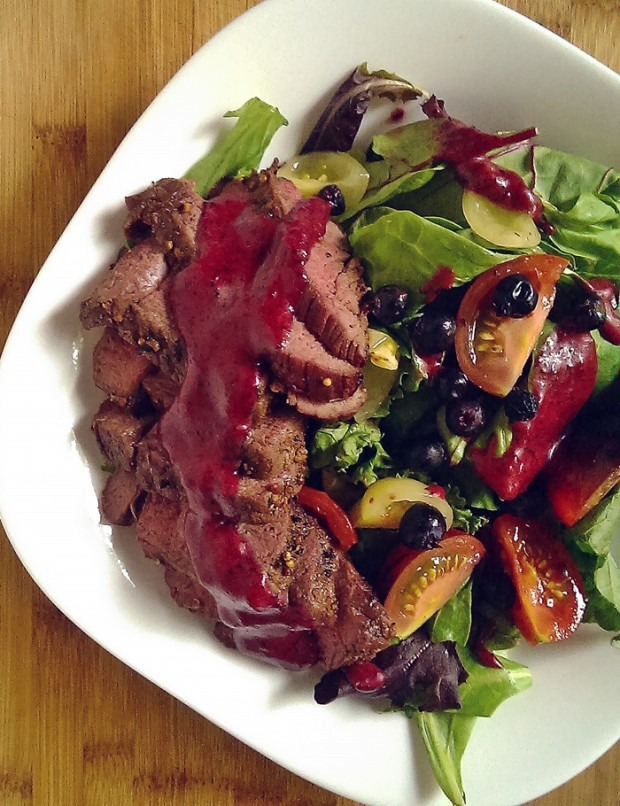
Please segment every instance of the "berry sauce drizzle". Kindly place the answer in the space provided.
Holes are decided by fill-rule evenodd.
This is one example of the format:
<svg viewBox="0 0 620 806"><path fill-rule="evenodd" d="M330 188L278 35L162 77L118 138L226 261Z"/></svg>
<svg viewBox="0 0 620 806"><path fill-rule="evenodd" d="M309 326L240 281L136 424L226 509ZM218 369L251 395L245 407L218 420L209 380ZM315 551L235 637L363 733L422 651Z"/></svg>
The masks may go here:
<svg viewBox="0 0 620 806"><path fill-rule="evenodd" d="M266 353L285 344L292 328L294 306L305 286L304 265L313 246L323 236L329 213L329 205L317 198L302 201L282 220L272 217L254 205L249 193L241 183L205 203L197 232L197 256L188 268L174 276L169 300L187 350L187 370L179 394L158 425L161 440L179 474L187 494L189 509L185 526L186 538L198 578L215 599L220 620L232 629L233 639L241 650L266 655L292 668L316 662L315 651L303 614L292 610L270 583L238 527L238 516L233 503L239 482L238 470L244 441L248 434L261 380L260 363ZM305 631L305 641L295 631Z"/></svg>

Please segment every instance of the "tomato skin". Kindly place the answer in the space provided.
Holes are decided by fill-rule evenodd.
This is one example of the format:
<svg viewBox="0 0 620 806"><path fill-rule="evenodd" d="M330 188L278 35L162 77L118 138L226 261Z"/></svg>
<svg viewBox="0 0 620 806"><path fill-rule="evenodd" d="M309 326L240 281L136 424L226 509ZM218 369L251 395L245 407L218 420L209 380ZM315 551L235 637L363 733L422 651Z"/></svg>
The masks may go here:
<svg viewBox="0 0 620 806"><path fill-rule="evenodd" d="M475 537L455 531L452 535L444 538L437 547L423 551L413 551L401 552L391 571L392 581L384 602L384 606L388 615L395 623L397 636L402 639L414 632L442 607L467 581L474 568L486 553L484 546Z"/></svg>
<svg viewBox="0 0 620 806"><path fill-rule="evenodd" d="M486 447L472 446L469 450L469 457L478 475L504 500L512 500L523 492L548 462L569 424L584 405L593 390L598 366L595 343L590 333L579 333L557 329L551 332L540 348L529 377L529 389L537 398L539 406L536 416L528 421L511 423L512 440L504 455L497 456L496 437L492 436Z"/></svg>
<svg viewBox="0 0 620 806"><path fill-rule="evenodd" d="M554 514L565 526L572 526L594 508L613 487L620 482L620 421L608 412L614 412L612 407L606 412L578 418L570 432L557 448L545 472L547 494Z"/></svg>
<svg viewBox="0 0 620 806"><path fill-rule="evenodd" d="M569 264L565 259L545 254L532 254L521 256L493 267L477 277L464 295L457 314L457 330L454 342L458 363L471 382L488 393L502 397L508 394L521 374L551 309L555 296L555 286L560 276ZM521 274L528 278L538 294L538 301L534 310L528 315L519 319L496 316L492 303L493 293L499 281L512 274Z"/></svg>
<svg viewBox="0 0 620 806"><path fill-rule="evenodd" d="M532 644L555 642L568 638L581 623L585 609L584 585L579 572L566 547L559 538L555 536L548 525L540 521L522 519L505 513L492 523L491 533L503 567L511 578L516 590L516 599L512 611L514 622L527 641Z"/></svg>
<svg viewBox="0 0 620 806"><path fill-rule="evenodd" d="M305 485L299 492L297 496L298 503L305 509L309 511L327 526L328 531L336 540L343 549L347 550L357 543L357 533L345 511L325 492Z"/></svg>

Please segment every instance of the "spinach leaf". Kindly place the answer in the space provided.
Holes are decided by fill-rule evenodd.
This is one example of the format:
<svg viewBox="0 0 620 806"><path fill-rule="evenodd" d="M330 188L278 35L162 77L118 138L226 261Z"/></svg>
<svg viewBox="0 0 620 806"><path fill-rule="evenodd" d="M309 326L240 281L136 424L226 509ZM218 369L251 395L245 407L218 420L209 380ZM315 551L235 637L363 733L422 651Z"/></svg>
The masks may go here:
<svg viewBox="0 0 620 806"><path fill-rule="evenodd" d="M516 171L543 200L545 214L554 230L546 242L556 249L573 257L580 273L589 276L619 277L620 245L620 172L581 157L540 146L529 146L501 156L495 160L501 166Z"/></svg>
<svg viewBox="0 0 620 806"><path fill-rule="evenodd" d="M237 110L228 112L224 117L238 118L235 126L224 135L208 153L190 168L184 177L196 181L196 192L205 197L216 183L224 177L246 175L258 167L265 151L276 131L283 125L289 124L276 108L255 97L248 100Z"/></svg>
<svg viewBox="0 0 620 806"><path fill-rule="evenodd" d="M463 756L475 722L475 717L465 716L458 712L418 712L412 713L412 718L417 725L436 779L442 790L454 806L465 806L465 796L462 783L461 766Z"/></svg>
<svg viewBox="0 0 620 806"><path fill-rule="evenodd" d="M620 630L620 571L611 553L613 542L617 534L617 525L620 518L620 487L615 492L607 497L586 516L574 526L564 531L564 538L582 575L587 601L584 621L598 623L604 630Z"/></svg>
<svg viewBox="0 0 620 806"><path fill-rule="evenodd" d="M503 669L490 668L479 663L469 649L458 645L457 650L462 663L468 673L468 678L459 688L462 705L459 714L475 717L490 717L505 700L529 688L532 683L532 676L530 670L521 664L504 657L500 658Z"/></svg>
<svg viewBox="0 0 620 806"><path fill-rule="evenodd" d="M597 353L597 374L592 397L596 396L610 386L614 381L620 377L620 350L617 345L612 344L601 337L598 331L592 331L592 335L594 339Z"/></svg>
<svg viewBox="0 0 620 806"><path fill-rule="evenodd" d="M490 251L433 222L410 211L376 208L362 214L352 227L350 241L355 254L361 259L366 269L369 282L373 289L386 285L396 285L408 291L412 304L412 310L419 308L425 301L423 289L441 266L448 266L454 273L457 283L464 283L505 259L504 255Z"/></svg>
<svg viewBox="0 0 620 806"><path fill-rule="evenodd" d="M435 642L453 641L460 646L464 646L468 640L472 624L472 585L469 581L453 596L447 602L434 617L431 629L431 639Z"/></svg>

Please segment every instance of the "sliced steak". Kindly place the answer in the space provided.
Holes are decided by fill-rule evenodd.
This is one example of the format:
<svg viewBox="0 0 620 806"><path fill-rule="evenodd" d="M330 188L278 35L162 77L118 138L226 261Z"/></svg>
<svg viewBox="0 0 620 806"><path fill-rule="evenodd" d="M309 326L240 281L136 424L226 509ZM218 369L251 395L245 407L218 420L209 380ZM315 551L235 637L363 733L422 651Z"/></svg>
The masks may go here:
<svg viewBox="0 0 620 806"><path fill-rule="evenodd" d="M143 492L133 472L117 468L107 479L100 498L101 512L103 516L109 523L126 526L134 522L140 500L143 496Z"/></svg>
<svg viewBox="0 0 620 806"><path fill-rule="evenodd" d="M346 420L354 416L364 404L367 398L367 392L364 386L360 386L350 397L344 399L319 402L292 392L287 392L287 402L303 415L321 421L337 421Z"/></svg>
<svg viewBox="0 0 620 806"><path fill-rule="evenodd" d="M152 239L148 239L123 252L115 264L86 300L81 303L80 314L82 325L87 329L99 326L110 326L115 327L121 324L132 307L141 304L146 298L160 287L168 272L167 264L157 243Z"/></svg>
<svg viewBox="0 0 620 806"><path fill-rule="evenodd" d="M169 565L186 574L193 575L194 571L185 540L184 524L187 513L187 502L183 497L172 500L150 492L146 497L136 523L136 533L138 540L146 555L151 558Z"/></svg>
<svg viewBox="0 0 620 806"><path fill-rule="evenodd" d="M115 467L125 470L133 470L136 447L150 423L152 419L137 417L128 409L111 400L106 400L101 404L92 421L92 428L102 453Z"/></svg>
<svg viewBox="0 0 620 806"><path fill-rule="evenodd" d="M138 350L146 355L168 376L178 383L184 375L185 352L183 343L170 311L167 296L168 281L166 280L156 290L128 309L125 318L117 325L124 338L136 344Z"/></svg>
<svg viewBox="0 0 620 806"><path fill-rule="evenodd" d="M123 339L117 331L112 328L107 327L93 350L93 378L96 386L112 399L117 401L122 405L129 405L136 401L141 391L142 384L148 374L154 370L153 365L149 359L137 352L134 346Z"/></svg>
<svg viewBox="0 0 620 806"><path fill-rule="evenodd" d="M367 326L366 316L360 311L360 302L367 290L362 280L361 264L350 258L344 233L335 223L329 221L324 238L313 249L306 265L307 284L300 303L295 307L296 315L331 354L358 367L364 367L368 347Z"/></svg>
<svg viewBox="0 0 620 806"><path fill-rule="evenodd" d="M271 355L271 368L276 380L272 388L306 397L318 403L349 398L359 388L363 376L358 368L347 362L330 355L320 343L300 321L294 320L292 330L287 343Z"/></svg>
<svg viewBox="0 0 620 806"><path fill-rule="evenodd" d="M199 614L208 619L217 619L217 608L213 599L207 591L194 576L188 575L169 565L166 565L164 579L169 588L172 597L180 607Z"/></svg>
<svg viewBox="0 0 620 806"><path fill-rule="evenodd" d="M318 638L321 661L326 668L336 668L361 660L368 660L374 657L380 649L385 648L393 634L393 624L368 584L364 581L345 555L335 548L330 538L314 518L296 506L292 526L304 534L300 542L304 549L294 567L294 581L290 587L290 600L308 611Z"/></svg>
<svg viewBox="0 0 620 806"><path fill-rule="evenodd" d="M180 269L194 257L196 231L202 206L203 200L195 191L195 183L189 180L164 178L140 193L125 198L125 202L129 212L125 225L125 233L130 241L138 242L151 237L155 240L171 268Z"/></svg>
<svg viewBox="0 0 620 806"><path fill-rule="evenodd" d="M177 500L179 496L180 481L160 440L155 426L135 445L134 460L137 481L144 490L158 494L166 498Z"/></svg>
<svg viewBox="0 0 620 806"><path fill-rule="evenodd" d="M315 518L299 507L295 498L306 479L305 414L327 420L345 419L358 411L366 397L360 370L366 354L366 321L359 307L364 288L358 264L350 259L344 236L334 223L326 223L328 210L319 199L301 201L296 187L269 171L221 184L206 203L197 197L190 182L165 180L128 199L127 236L134 242L81 307L84 327L107 326L98 350L96 370L99 384L109 397L96 414L92 425L103 453L117 466L102 495L102 512L117 523L129 523L135 516L137 538L146 555L163 564L170 593L180 606L216 620L216 635L243 651L294 669L320 662L328 669L371 658L388 644L394 628L374 594ZM149 404L151 417L136 417L136 399ZM229 361L224 372L213 361Z"/></svg>
<svg viewBox="0 0 620 806"><path fill-rule="evenodd" d="M358 660L370 660L380 651L386 648L394 634L394 625L368 584L344 555L338 554L338 565L334 575L335 593L338 604L336 621L327 628L318 627L317 632L322 662L327 669L333 669L348 665Z"/></svg>
<svg viewBox="0 0 620 806"><path fill-rule="evenodd" d="M277 166L275 164L270 170L255 172L243 180L245 187L251 192L255 205L269 215L281 219L285 217L302 198L301 193L292 182L276 175L275 171Z"/></svg>
<svg viewBox="0 0 620 806"><path fill-rule="evenodd" d="M146 376L142 382L142 386L152 405L158 412L162 412L169 408L179 390L179 382L175 380L161 371L156 371Z"/></svg>

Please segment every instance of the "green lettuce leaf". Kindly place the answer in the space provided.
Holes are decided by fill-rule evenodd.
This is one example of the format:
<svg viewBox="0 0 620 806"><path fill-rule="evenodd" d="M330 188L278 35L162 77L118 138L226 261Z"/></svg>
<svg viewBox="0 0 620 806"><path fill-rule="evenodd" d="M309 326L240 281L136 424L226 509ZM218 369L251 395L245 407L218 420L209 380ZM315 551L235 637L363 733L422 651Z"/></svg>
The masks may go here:
<svg viewBox="0 0 620 806"><path fill-rule="evenodd" d="M451 640L462 647L467 643L472 625L472 585L469 581L453 596L446 603L433 618L431 629L431 640L437 643Z"/></svg>
<svg viewBox="0 0 620 806"><path fill-rule="evenodd" d="M360 423L355 422L333 423L326 424L317 429L313 436L310 446L309 455L310 466L314 469L330 469L340 472L346 472L349 480L369 486L388 470L392 465L390 457L381 444L382 433L373 421L365 421Z"/></svg>
<svg viewBox="0 0 620 806"><path fill-rule="evenodd" d="M224 117L237 117L237 123L216 144L213 149L190 168L184 177L196 181L196 190L202 196L206 196L216 183L222 178L246 175L257 169L264 154L276 131L283 125L287 125L287 121L276 108L255 97L248 100L237 110L228 112Z"/></svg>
<svg viewBox="0 0 620 806"><path fill-rule="evenodd" d="M598 623L603 629L613 631L620 630L620 571L611 553L614 540L617 540L617 525L620 519L620 487L615 492L607 497L586 516L571 528L564 530L564 538L583 577L587 602L584 621Z"/></svg>
<svg viewBox="0 0 620 806"><path fill-rule="evenodd" d="M545 215L555 230L549 237L549 243L556 249L573 257L577 268L583 275L616 278L620 277L620 172L578 156L540 146L517 149L496 159L497 163L518 173L543 200Z"/></svg>
<svg viewBox="0 0 620 806"><path fill-rule="evenodd" d="M592 397L595 397L609 387L620 377L620 350L617 345L612 344L601 337L598 331L594 330L591 334L594 338L597 355L597 374Z"/></svg>
<svg viewBox="0 0 620 806"><path fill-rule="evenodd" d="M462 759L476 721L476 717L464 716L458 712L417 712L411 714L412 719L417 725L436 779L443 792L454 806L465 806L465 796L463 788L461 769Z"/></svg>
<svg viewBox="0 0 620 806"><path fill-rule="evenodd" d="M465 716L480 717L490 717L505 700L528 689L532 684L532 676L530 670L525 666L505 657L499 657L503 669L497 669L484 666L478 662L471 651L464 647L458 646L458 654L469 676L466 682L460 686L459 691L461 698L462 706L459 713Z"/></svg>
<svg viewBox="0 0 620 806"><path fill-rule="evenodd" d="M398 285L409 293L413 312L424 303L423 287L430 281L440 266L448 266L454 273L457 284L467 282L492 266L504 260L505 256L486 249L437 224L410 211L385 208L375 208L362 214L352 227L350 241L354 252L362 261L366 269L368 280L373 289L389 284Z"/></svg>
<svg viewBox="0 0 620 806"><path fill-rule="evenodd" d="M458 654L469 675L467 681L459 687L462 704L460 711L426 712L409 712L419 729L429 759L439 785L453 804L465 804L461 771L462 759L477 717L489 717L508 698L525 690L531 686L531 673L525 666L501 657L503 669L493 669L480 665L469 650L459 646Z"/></svg>

